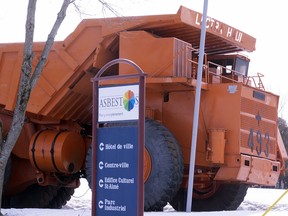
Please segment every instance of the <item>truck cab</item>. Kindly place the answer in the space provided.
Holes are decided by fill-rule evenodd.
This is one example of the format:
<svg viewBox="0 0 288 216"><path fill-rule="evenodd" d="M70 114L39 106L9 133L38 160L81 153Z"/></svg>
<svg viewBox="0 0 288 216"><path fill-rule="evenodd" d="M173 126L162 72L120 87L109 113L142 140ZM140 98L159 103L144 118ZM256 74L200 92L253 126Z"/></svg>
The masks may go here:
<svg viewBox="0 0 288 216"><path fill-rule="evenodd" d="M224 76L232 75L233 72L236 76L243 76L247 78L250 59L247 57L243 55L237 54L233 54L231 55L218 55L209 57L209 61L211 62L209 65L210 68L216 68L217 72L218 73L222 74Z"/></svg>

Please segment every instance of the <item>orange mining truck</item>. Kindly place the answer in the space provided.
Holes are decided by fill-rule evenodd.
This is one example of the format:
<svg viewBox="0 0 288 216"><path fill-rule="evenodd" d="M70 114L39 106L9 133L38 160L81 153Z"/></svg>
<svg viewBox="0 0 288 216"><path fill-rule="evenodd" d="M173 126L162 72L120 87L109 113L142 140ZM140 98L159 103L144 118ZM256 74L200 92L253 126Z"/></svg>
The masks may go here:
<svg viewBox="0 0 288 216"><path fill-rule="evenodd" d="M146 74L146 107L144 167L145 195L144 207L146 211L161 210L168 202L177 210L185 210L190 154L198 59L198 53L202 14L181 6L176 14L94 19L83 20L71 34L63 41L55 42L41 76L31 95L27 110L25 124L6 168L3 201L3 207L10 208L59 208L68 201L79 184L81 178L86 178L91 186L92 85L91 80L103 66L111 60L122 58L131 60L141 67ZM193 209L198 211L221 210L234 210L241 204L249 186L253 185L274 186L284 168L284 161L287 157L277 124L278 96L265 90L260 76L248 76L249 59L239 52L244 51L251 52L255 50L256 39L241 31L212 18L207 18L206 23L207 30L202 82L193 194ZM23 43L0 44L0 117L3 121L4 137L10 126L16 99L23 53ZM120 64L110 68L105 75L129 74L136 72L128 65ZM33 66L35 66L45 43L34 43L35 56Z"/></svg>

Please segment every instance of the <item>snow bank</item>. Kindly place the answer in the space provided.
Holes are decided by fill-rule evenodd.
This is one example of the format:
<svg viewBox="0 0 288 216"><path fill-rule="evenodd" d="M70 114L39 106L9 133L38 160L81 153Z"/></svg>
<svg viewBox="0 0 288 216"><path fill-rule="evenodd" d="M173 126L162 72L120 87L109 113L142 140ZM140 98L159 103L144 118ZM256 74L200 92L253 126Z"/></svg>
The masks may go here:
<svg viewBox="0 0 288 216"><path fill-rule="evenodd" d="M249 188L246 196L243 202L236 211L207 212L193 212L189 213L183 212L176 212L171 206L167 205L164 210L164 212L145 212L143 216L162 216L166 215L181 216L238 216L261 216L286 190L273 189L269 189ZM59 210L43 209L5 209L1 211L8 216L91 216L91 199L92 195L91 191L88 186L86 180L81 180L81 187L76 190L75 193L71 199L64 208ZM284 216L288 215L288 193L266 216Z"/></svg>

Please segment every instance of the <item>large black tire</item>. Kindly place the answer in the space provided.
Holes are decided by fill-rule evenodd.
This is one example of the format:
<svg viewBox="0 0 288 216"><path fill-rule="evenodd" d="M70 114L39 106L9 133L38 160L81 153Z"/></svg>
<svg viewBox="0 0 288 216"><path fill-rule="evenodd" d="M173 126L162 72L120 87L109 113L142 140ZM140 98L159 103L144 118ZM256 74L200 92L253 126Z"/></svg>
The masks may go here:
<svg viewBox="0 0 288 216"><path fill-rule="evenodd" d="M60 187L57 192L56 196L52 199L48 205L48 208L57 209L61 209L64 205L68 204L67 203L71 198L74 193L74 188Z"/></svg>
<svg viewBox="0 0 288 216"><path fill-rule="evenodd" d="M145 125L145 147L149 154L152 164L149 177L147 179L144 186L145 190L144 203L144 207L145 211L162 211L164 206L175 196L182 182L184 167L182 152L176 139L168 129L156 121L150 120L146 120ZM92 148L90 145L86 158L86 178L91 189L92 169Z"/></svg>
<svg viewBox="0 0 288 216"><path fill-rule="evenodd" d="M40 186L36 184L28 187L26 190L19 194L15 195L11 197L5 197L6 202L3 208L52 208L59 209L69 201L74 192L73 188L58 187L52 186Z"/></svg>
<svg viewBox="0 0 288 216"><path fill-rule="evenodd" d="M6 165L4 175L4 183L3 181L4 188L3 186L5 192L5 187L7 184L10 177L12 165L12 161L10 156L9 158Z"/></svg>
<svg viewBox="0 0 288 216"><path fill-rule="evenodd" d="M155 121L151 120L146 120L145 129L145 146L148 152L151 159L152 164L150 174L148 178L145 183L145 194L144 207L145 211L162 211L164 206L171 201L176 194L182 182L184 167L182 152L179 145L177 141L170 131L165 127L161 124Z"/></svg>
<svg viewBox="0 0 288 216"><path fill-rule="evenodd" d="M9 158L6 165L4 174L3 189L3 193L5 193L6 187L9 181L9 177L10 179L12 164L10 156ZM9 199L6 199L5 196L2 196L2 204L1 202L2 207L7 206L7 203L9 203Z"/></svg>
<svg viewBox="0 0 288 216"><path fill-rule="evenodd" d="M192 211L223 211L236 210L240 205L243 201L247 191L248 186L243 184L221 184L217 189L213 195L205 199L193 199L192 205ZM186 206L187 190L183 189L180 189L177 194L174 198L170 203L176 211L186 211Z"/></svg>
<svg viewBox="0 0 288 216"><path fill-rule="evenodd" d="M86 175L85 176L88 183L90 189L92 189L92 144L91 144L87 152L85 164L85 168L86 172L85 170Z"/></svg>

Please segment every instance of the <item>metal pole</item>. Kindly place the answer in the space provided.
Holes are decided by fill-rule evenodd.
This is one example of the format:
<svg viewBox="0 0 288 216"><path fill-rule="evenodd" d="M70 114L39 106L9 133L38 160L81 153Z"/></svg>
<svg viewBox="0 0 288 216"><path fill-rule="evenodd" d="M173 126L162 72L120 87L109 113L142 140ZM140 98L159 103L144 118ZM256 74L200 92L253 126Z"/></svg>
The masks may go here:
<svg viewBox="0 0 288 216"><path fill-rule="evenodd" d="M97 206L96 201L96 188L97 190L96 182L96 178L97 154L97 142L98 136L97 138L98 120L98 100L95 99L98 99L99 91L99 81L97 80L95 81L93 81L93 114L92 141L92 186L92 216L96 216L96 210Z"/></svg>
<svg viewBox="0 0 288 216"><path fill-rule="evenodd" d="M144 164L145 134L145 83L145 77L143 73L139 78L139 95L140 99L139 104L139 112L138 127L138 131L139 135L138 138L138 206L138 216L143 216L144 214Z"/></svg>
<svg viewBox="0 0 288 216"><path fill-rule="evenodd" d="M196 153L197 135L198 129L199 111L200 103L201 91L202 73L204 54L205 43L206 31L206 20L207 16L208 0L204 0L204 5L202 19L200 45L198 64L197 75L196 92L194 108L193 128L192 131L192 139L190 157L190 162L189 173L188 184L187 199L186 208L186 212L191 212L192 202L192 197L194 181L194 175L195 159Z"/></svg>

